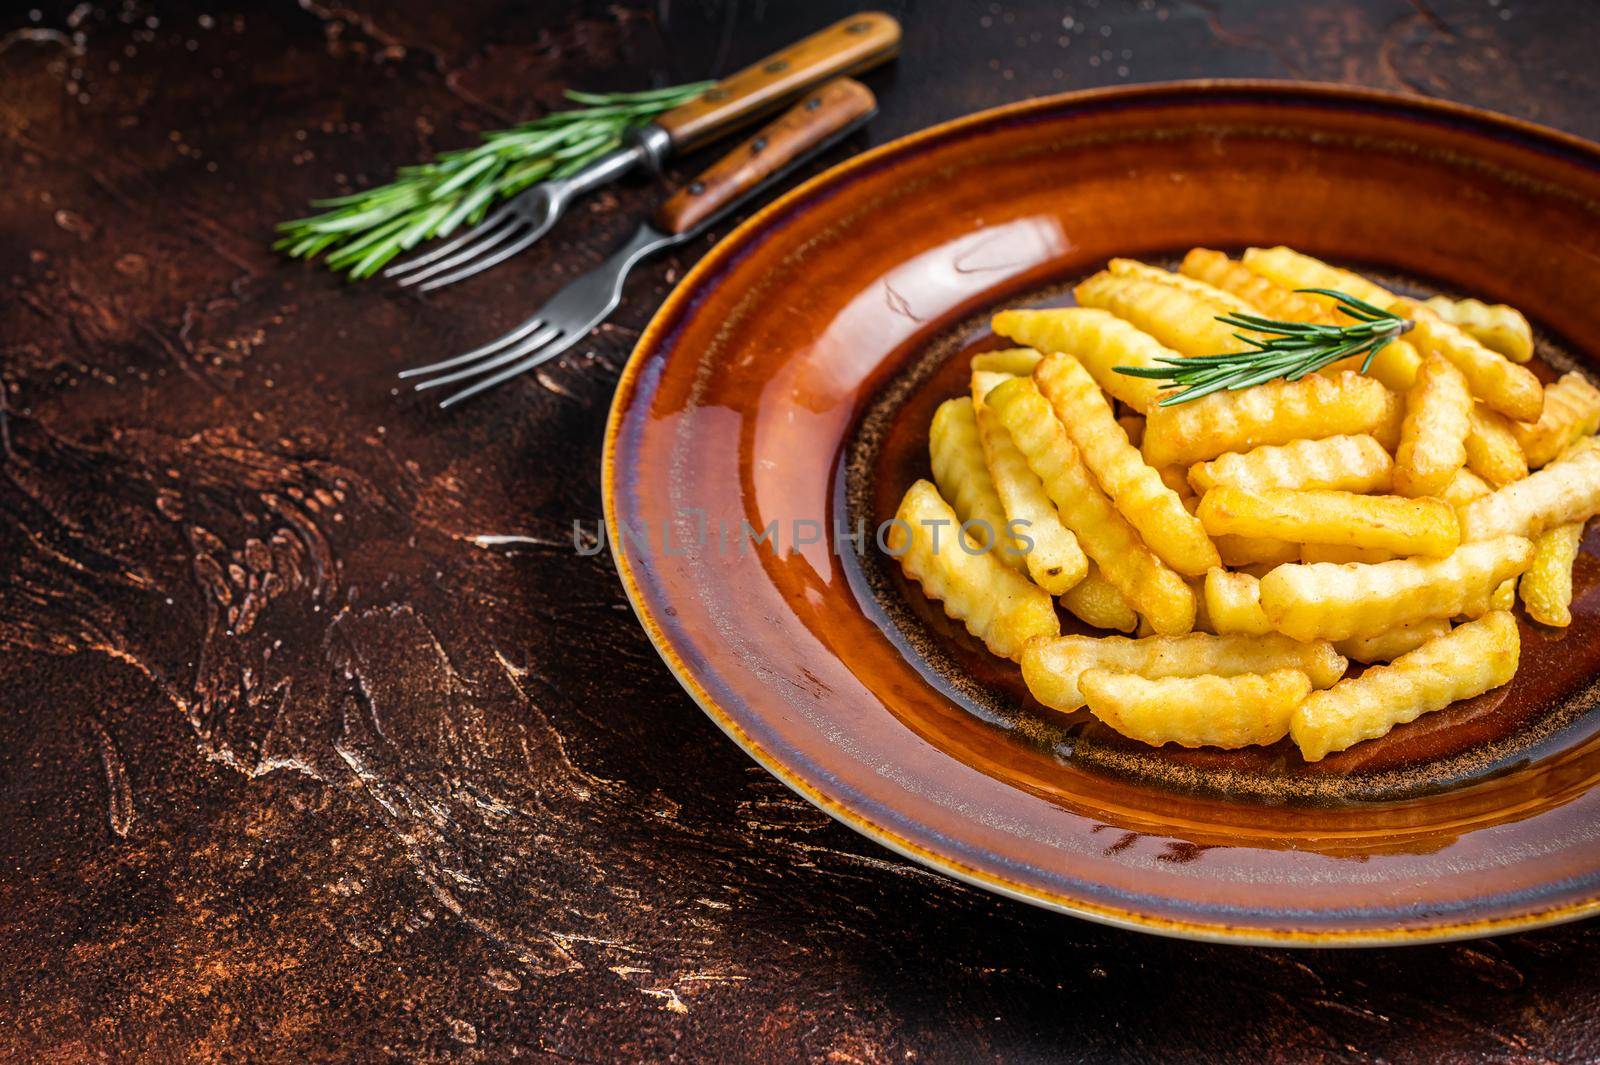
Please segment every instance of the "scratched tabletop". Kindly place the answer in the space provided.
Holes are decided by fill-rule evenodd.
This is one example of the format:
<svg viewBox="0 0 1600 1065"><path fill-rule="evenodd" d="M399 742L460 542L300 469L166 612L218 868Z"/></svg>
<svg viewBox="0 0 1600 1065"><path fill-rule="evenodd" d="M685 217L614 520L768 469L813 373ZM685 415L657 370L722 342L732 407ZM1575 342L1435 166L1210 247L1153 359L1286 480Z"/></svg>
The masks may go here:
<svg viewBox="0 0 1600 1065"><path fill-rule="evenodd" d="M639 270L612 322L559 360L449 416L393 388L393 371L495 336L620 239L659 193L640 178L587 199L534 251L474 281L421 299L273 256L270 227L309 201L384 180L393 169L559 105L562 88L635 89L725 73L855 9L851 2L462 3L299 0L246 6L132 3L11 4L0 18L0 895L0 1058L7 1060L571 1060L1600 1061L1600 922L1438 947L1346 952L1238 949L1125 933L993 897L901 861L797 799L714 730L661 664L629 609L607 554L576 555L571 525L599 518L599 448L612 385L648 317L711 237ZM1591 3L1462 0L885 2L907 28L899 64L868 76L883 110L857 148L988 106L1074 88L1202 76L1303 77L1450 98L1600 138L1600 14Z"/></svg>

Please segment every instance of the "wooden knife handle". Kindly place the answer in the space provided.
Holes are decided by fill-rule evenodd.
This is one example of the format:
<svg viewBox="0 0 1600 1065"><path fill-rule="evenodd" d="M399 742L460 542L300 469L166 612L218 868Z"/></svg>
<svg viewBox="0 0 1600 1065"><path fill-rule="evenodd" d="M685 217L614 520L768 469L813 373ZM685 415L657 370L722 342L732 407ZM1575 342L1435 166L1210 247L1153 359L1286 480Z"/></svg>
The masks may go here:
<svg viewBox="0 0 1600 1065"><path fill-rule="evenodd" d="M676 234L690 230L732 203L766 179L875 110L875 97L865 86L849 78L839 78L805 96L800 103L757 132L660 205L654 216L654 225L664 232Z"/></svg>
<svg viewBox="0 0 1600 1065"><path fill-rule="evenodd" d="M669 133L675 152L690 150L731 129L775 111L795 95L830 78L860 73L898 54L902 28L892 16L877 12L862 12L818 32L725 79L691 101L661 115L655 122Z"/></svg>

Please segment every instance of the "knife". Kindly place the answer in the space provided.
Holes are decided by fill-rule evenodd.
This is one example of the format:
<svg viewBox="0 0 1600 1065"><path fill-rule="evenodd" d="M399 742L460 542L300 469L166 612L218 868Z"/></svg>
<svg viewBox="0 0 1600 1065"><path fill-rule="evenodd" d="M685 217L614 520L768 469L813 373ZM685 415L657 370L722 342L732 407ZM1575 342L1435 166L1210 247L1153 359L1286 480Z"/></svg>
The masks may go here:
<svg viewBox="0 0 1600 1065"><path fill-rule="evenodd" d="M721 135L775 111L811 87L833 78L860 73L898 55L902 27L892 16L877 12L862 12L830 26L722 80L692 100L631 132L625 144L565 178L547 180L525 190L468 232L437 249L387 269L384 276L402 277L398 284L426 291L453 283L502 262L533 244L553 226L575 198L615 180L641 165L657 172L672 154L690 151Z"/></svg>

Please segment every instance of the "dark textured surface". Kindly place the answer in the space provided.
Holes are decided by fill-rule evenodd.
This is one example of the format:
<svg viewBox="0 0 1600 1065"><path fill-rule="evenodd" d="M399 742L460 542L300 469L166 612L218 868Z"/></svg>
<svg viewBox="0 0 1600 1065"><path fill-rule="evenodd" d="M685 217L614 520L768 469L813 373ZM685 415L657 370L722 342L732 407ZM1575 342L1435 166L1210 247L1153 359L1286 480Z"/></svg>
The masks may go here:
<svg viewBox="0 0 1600 1065"><path fill-rule="evenodd" d="M794 798L714 731L660 664L632 617L607 558L573 555L570 523L598 518L598 448L612 382L649 313L706 241L641 271L613 323L544 371L449 417L390 390L387 373L494 333L616 240L653 194L636 182L587 201L534 255L425 302L272 258L269 225L321 196L554 103L563 85L619 89L725 71L851 9L849 3L303 4L249 8L47 5L0 21L0 542L0 1057L15 1059L235 1058L937 1060L1600 1060L1600 927L1593 922L1493 941L1383 952L1296 952L1201 946L1118 932L985 896L898 861ZM1445 96L1599 136L1598 15L1580 2L1099 3L887 4L908 26L901 64L868 79L882 99L872 143L990 104L1088 85L1210 75L1305 77Z"/></svg>

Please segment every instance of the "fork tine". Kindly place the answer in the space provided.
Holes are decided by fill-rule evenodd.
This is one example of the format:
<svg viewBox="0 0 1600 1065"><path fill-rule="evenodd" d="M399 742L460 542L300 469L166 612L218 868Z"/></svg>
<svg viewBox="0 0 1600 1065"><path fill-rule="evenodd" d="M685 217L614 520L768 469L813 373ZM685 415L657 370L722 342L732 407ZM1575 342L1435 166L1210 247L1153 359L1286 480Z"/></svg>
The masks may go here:
<svg viewBox="0 0 1600 1065"><path fill-rule="evenodd" d="M422 391L482 374L519 358L560 336L561 330L552 326L548 326L535 333L532 337L513 347L452 373L419 382L415 387L415 391Z"/></svg>
<svg viewBox="0 0 1600 1065"><path fill-rule="evenodd" d="M478 232L477 239L468 244L453 255L400 278L397 283L402 287L414 286L439 273L470 262L475 258L509 238L525 231L528 224L526 217L518 216L506 222L492 232Z"/></svg>
<svg viewBox="0 0 1600 1065"><path fill-rule="evenodd" d="M558 356L587 335L587 331L571 333L552 341L541 350L518 363L441 401L440 408L446 408L488 389L495 387Z"/></svg>
<svg viewBox="0 0 1600 1065"><path fill-rule="evenodd" d="M470 263L444 276L431 279L421 285L418 291L427 292L454 283L488 269L517 254L541 238L553 225L554 218L547 218L544 222L516 241L485 257ZM414 278L405 283L418 279Z"/></svg>
<svg viewBox="0 0 1600 1065"><path fill-rule="evenodd" d="M517 213L517 202L512 200L478 223L445 244L424 254L405 260L386 269L383 276L394 277L413 271L457 250L475 238L496 227Z"/></svg>
<svg viewBox="0 0 1600 1065"><path fill-rule="evenodd" d="M403 379L445 370L471 362L511 344L515 343L541 327L545 323L536 314L505 334L486 344L460 355L431 364L410 368L402 371L397 375Z"/></svg>

